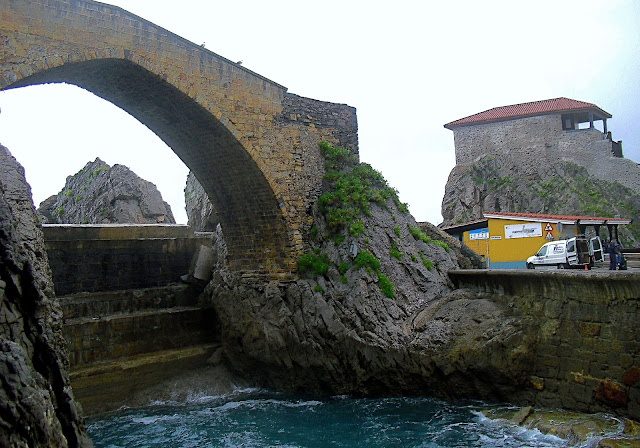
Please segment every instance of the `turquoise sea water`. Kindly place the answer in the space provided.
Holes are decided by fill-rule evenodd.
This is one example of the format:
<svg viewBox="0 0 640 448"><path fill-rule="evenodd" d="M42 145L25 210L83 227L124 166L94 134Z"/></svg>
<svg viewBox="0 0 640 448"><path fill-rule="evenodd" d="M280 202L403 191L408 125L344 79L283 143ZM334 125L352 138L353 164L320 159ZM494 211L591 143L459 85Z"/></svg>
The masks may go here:
<svg viewBox="0 0 640 448"><path fill-rule="evenodd" d="M316 399L281 394L260 390L244 390L225 397L201 397L185 403L162 403L135 410L123 410L89 420L89 433L97 447L363 447L559 447L568 446L561 439L490 420L477 411L490 406L479 402L454 404L427 398L393 398L371 399L353 398L344 396Z"/></svg>

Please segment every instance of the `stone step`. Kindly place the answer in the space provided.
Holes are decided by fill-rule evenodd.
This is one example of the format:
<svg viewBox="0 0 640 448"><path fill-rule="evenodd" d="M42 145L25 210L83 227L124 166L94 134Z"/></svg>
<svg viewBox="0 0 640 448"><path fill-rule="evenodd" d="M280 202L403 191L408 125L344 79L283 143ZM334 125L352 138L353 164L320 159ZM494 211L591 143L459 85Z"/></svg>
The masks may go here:
<svg viewBox="0 0 640 448"><path fill-rule="evenodd" d="M105 412L117 409L124 405L131 405L131 400L144 391L183 374L205 366L208 360L219 345L214 343L193 346L177 349L156 351L93 364L89 366L70 368L70 378L75 397L81 404L87 415Z"/></svg>
<svg viewBox="0 0 640 448"><path fill-rule="evenodd" d="M67 319L62 330L69 349L69 358L72 369L100 362L115 360L140 354L180 348L209 343L219 340L217 321L213 310L196 307L183 306L94 317L89 316Z"/></svg>
<svg viewBox="0 0 640 448"><path fill-rule="evenodd" d="M196 306L200 290L195 286L184 284L173 284L165 286L150 288L97 292L85 292L59 297L65 321L82 317L99 318L115 314L136 312L154 309L161 309L182 306Z"/></svg>

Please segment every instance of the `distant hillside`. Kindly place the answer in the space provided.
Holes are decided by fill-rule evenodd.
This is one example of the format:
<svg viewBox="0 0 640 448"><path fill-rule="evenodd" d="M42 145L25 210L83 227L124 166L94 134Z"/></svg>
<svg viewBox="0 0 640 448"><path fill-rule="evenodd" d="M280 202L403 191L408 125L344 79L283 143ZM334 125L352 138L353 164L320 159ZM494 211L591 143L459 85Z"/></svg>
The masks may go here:
<svg viewBox="0 0 640 448"><path fill-rule="evenodd" d="M169 205L163 199L155 185L139 177L127 167L117 164L112 167L96 157L95 161L87 163L84 168L74 175L67 177L64 188L56 195L50 197L41 203L37 211L44 223L96 224L117 223L176 223Z"/></svg>
<svg viewBox="0 0 640 448"><path fill-rule="evenodd" d="M640 193L619 183L602 180L590 175L586 168L569 160L540 157L528 157L499 154L490 156L486 155L470 163L458 165L451 171L446 187L442 205L443 226L453 225L482 218L482 212L522 212L632 218L633 224L619 227L620 239L625 247L640 247Z"/></svg>

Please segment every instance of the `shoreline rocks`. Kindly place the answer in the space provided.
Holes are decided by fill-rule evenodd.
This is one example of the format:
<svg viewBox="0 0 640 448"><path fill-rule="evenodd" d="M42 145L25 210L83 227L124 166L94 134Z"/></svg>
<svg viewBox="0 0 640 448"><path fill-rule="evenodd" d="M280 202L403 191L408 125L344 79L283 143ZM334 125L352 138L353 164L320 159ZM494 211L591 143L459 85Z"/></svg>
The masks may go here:
<svg viewBox="0 0 640 448"><path fill-rule="evenodd" d="M556 436L567 441L570 446L589 446L605 448L640 447L640 424L632 420L618 418L606 413L589 414L559 410L535 409L530 406L519 408L499 408L481 411L483 415L490 419L531 429L538 429L542 434Z"/></svg>
<svg viewBox="0 0 640 448"><path fill-rule="evenodd" d="M62 314L59 303L54 298L53 285L42 233L31 197L31 192L24 175L24 171L6 148L0 145L0 310L0 423L0 446L56 447L91 447L92 443L87 436L80 407L75 401L69 382L68 363L62 331Z"/></svg>

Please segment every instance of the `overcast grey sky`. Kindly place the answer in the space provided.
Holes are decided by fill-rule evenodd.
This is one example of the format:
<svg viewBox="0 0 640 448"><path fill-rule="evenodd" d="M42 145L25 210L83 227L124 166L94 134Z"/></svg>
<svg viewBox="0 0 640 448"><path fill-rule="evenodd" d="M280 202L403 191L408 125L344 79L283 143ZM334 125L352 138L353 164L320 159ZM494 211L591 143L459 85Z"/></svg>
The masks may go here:
<svg viewBox="0 0 640 448"><path fill-rule="evenodd" d="M622 140L625 157L640 163L640 81L640 2L632 0L592 1L426 1L326 0L321 2L245 0L223 1L114 0L108 1L228 58L288 88L291 93L321 100L348 104L357 108L361 159L382 172L418 220L441 223L440 207L447 177L455 162L452 132L443 128L444 123L495 107L563 96L596 104L614 116L607 124L615 140ZM113 105L73 86L49 85L0 92L0 140L25 167L36 204L63 188L65 178L98 156L110 164L121 163L158 186L180 223L185 221L183 192L187 169L171 150L145 127Z"/></svg>

